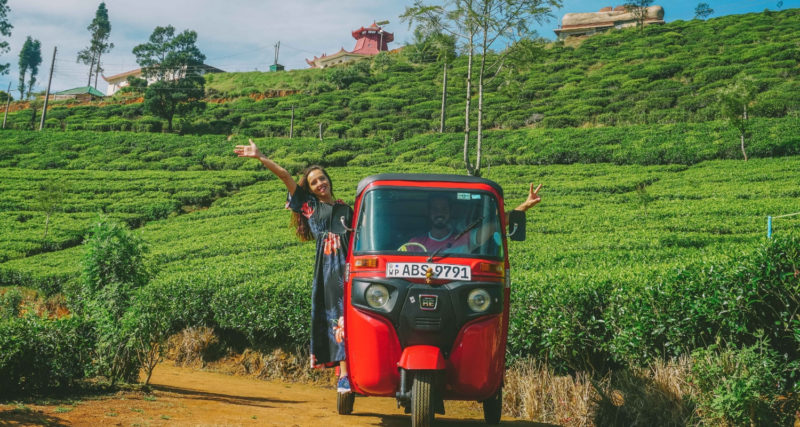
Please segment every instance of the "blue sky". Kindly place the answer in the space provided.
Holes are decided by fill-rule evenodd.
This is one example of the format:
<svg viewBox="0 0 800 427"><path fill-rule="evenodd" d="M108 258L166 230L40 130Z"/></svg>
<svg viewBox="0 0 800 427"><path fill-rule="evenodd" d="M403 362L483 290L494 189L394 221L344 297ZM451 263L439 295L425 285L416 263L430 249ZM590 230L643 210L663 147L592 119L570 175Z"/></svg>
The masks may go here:
<svg viewBox="0 0 800 427"><path fill-rule="evenodd" d="M281 40L280 62L290 69L307 68L304 59L325 53L331 54L342 48L351 50L355 43L349 32L374 21L389 20L386 30L395 33L395 41L389 47L398 47L410 41L410 29L397 18L412 1L380 0L167 0L106 0L112 27L110 39L116 47L104 57L103 64L107 76L138 68L131 50L135 45L145 42L155 26L173 25L177 30L192 29L198 33L198 45L207 58L206 63L227 71L241 71L266 70L274 58L273 44ZM18 53L27 35L41 40L43 60L35 90L45 89L54 45L58 47L53 82L53 92L86 85L88 66L77 64L75 59L78 51L88 45L90 35L86 29L94 15L100 0L9 0L12 34L9 40L12 50L0 56L0 63L11 63L10 73L0 77L0 90L5 90L12 82L12 95L17 99ZM777 0L741 0L725 1L705 0L715 11L712 17L763 11L766 7L775 11ZM564 7L554 13L556 18L536 29L542 37L554 38L553 29L557 27L563 13L596 11L605 6L617 6L625 1L615 3L584 0L563 0ZM665 21L692 19L697 0L658 1L654 3L665 7ZM800 0L784 0L783 9L800 7ZM101 78L97 88L105 92L106 85Z"/></svg>

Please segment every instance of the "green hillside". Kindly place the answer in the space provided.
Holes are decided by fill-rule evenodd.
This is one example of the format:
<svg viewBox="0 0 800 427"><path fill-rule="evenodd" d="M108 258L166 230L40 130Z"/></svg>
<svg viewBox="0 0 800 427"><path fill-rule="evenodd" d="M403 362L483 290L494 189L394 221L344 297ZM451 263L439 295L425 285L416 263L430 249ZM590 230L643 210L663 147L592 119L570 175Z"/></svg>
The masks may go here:
<svg viewBox="0 0 800 427"><path fill-rule="evenodd" d="M800 9L649 26L642 34L628 29L590 38L575 46L552 43L536 59L502 71L487 94L487 127L482 174L504 186L508 208L525 199L529 182L542 183L542 202L528 213L528 241L509 243L512 287L508 358L544 360L555 372L601 380L611 374L685 357L697 368L672 399L692 416L687 425L786 425L800 408L800 251L800 215L775 219L775 239L765 238L767 217L800 212ZM338 68L277 73L233 73L208 76L208 108L177 123L178 133L164 133L161 120L141 115L141 104L54 106L43 132L26 130L30 110L10 115L11 128L0 132L0 394L58 387L101 372L94 361L114 353L96 343L123 335L85 311L50 322L51 307L81 308L90 245L80 244L97 224L109 219L128 225L150 250L143 257L152 280L131 294L118 327L140 338L125 349L160 342L187 327L209 326L232 351L306 348L314 244L299 242L289 227L285 187L254 160L234 157L233 147L253 137L263 152L294 173L311 163L328 166L336 196L352 204L357 181L369 175L387 172L462 173L463 58L451 69L447 133L437 134L441 63L412 64L401 54ZM744 75L759 84L746 146L751 160L742 161L737 131L719 116L718 91ZM618 424L669 424L639 415L654 408L609 408ZM295 138L286 138L290 108L296 106ZM123 281L108 286L110 294L131 285ZM324 140L317 139L318 122L325 122Z"/></svg>
<svg viewBox="0 0 800 427"><path fill-rule="evenodd" d="M486 89L485 127L489 129L550 128L668 124L710 121L720 119L719 91L744 75L753 78L759 93L749 115L764 118L796 117L800 111L800 45L799 8L785 11L726 16L705 21L676 21L660 26L647 26L642 34L633 28L591 37L576 46L551 43L537 54L506 61L495 79L491 79ZM180 133L205 134L239 134L251 136L288 136L291 107L295 107L294 136L315 137L322 122L326 138L370 138L393 142L439 129L442 65L437 63L412 63L401 53L325 70L301 70L282 73L229 73L207 75L207 96L210 102L205 112L179 120L176 127ZM159 132L166 127L159 119L142 115L142 103L101 106L53 107L46 124L50 128L76 130ZM448 81L447 132L463 130L465 58L461 57L452 64ZM23 111L11 115L11 127L19 129L29 128L31 113Z"/></svg>

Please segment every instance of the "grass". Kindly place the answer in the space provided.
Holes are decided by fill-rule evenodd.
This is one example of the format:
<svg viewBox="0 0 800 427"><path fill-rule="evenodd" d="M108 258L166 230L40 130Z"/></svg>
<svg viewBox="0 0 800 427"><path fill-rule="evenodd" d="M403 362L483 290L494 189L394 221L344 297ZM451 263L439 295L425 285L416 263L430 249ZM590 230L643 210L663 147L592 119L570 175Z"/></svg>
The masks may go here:
<svg viewBox="0 0 800 427"><path fill-rule="evenodd" d="M541 423L550 423L567 426L608 425L689 425L696 415L691 403L694 391L688 384L690 365L687 357L671 362L658 361L645 368L629 369L610 372L600 378L593 377L584 372L568 375L558 375L545 363L531 359L519 360L506 371L504 393L504 414Z"/></svg>

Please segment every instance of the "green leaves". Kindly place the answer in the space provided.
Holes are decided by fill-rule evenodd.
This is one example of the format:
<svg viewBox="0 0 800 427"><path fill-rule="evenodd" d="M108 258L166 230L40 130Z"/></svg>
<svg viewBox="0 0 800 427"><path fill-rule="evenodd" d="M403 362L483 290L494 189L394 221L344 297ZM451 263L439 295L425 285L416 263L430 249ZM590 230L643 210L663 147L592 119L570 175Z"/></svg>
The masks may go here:
<svg viewBox="0 0 800 427"><path fill-rule="evenodd" d="M204 108L203 98L205 81L201 76L202 68L205 57L196 46L197 33L188 29L176 35L174 26L156 27L150 37L149 42L134 47L133 52L146 78L155 81L145 90L145 110L168 121L168 130L172 131L172 122L175 114L182 114Z"/></svg>
<svg viewBox="0 0 800 427"><path fill-rule="evenodd" d="M36 77L38 73L38 68L42 61L41 52L41 45L39 40L35 40L28 36L22 47L19 56L19 80L18 89L20 92L20 99L24 99L29 98L36 81ZM30 76L27 85L27 92L25 78L26 74Z"/></svg>

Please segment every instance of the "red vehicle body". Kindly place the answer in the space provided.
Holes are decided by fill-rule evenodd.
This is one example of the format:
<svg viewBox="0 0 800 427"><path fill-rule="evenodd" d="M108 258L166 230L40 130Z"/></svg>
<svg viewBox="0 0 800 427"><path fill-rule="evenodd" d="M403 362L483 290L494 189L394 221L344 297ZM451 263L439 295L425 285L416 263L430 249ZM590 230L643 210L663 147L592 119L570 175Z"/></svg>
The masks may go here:
<svg viewBox="0 0 800 427"><path fill-rule="evenodd" d="M346 350L352 390L361 395L393 397L412 414L412 424L422 426L432 424L434 413L444 413L443 400L474 400L483 402L486 422L499 423L507 337L510 289L503 191L499 185L486 179L454 175L382 174L366 178L359 182L351 225L352 236L344 288ZM448 203L447 228L461 238L434 250L414 241L414 235L427 234L432 222L443 220L431 211L431 202L435 197ZM353 400L340 396L339 412L346 415L352 411ZM514 220L519 231L515 239L524 238L524 214L516 212ZM346 222L334 214L334 222Z"/></svg>

